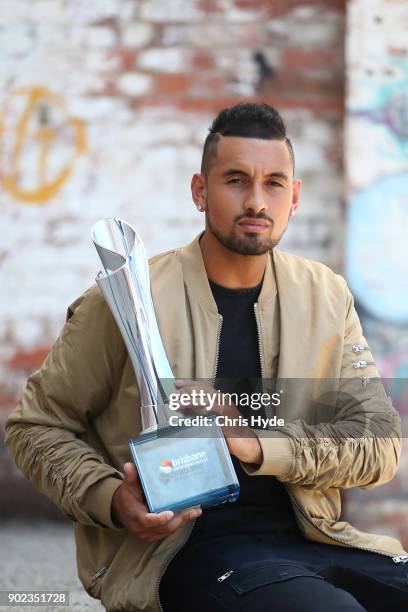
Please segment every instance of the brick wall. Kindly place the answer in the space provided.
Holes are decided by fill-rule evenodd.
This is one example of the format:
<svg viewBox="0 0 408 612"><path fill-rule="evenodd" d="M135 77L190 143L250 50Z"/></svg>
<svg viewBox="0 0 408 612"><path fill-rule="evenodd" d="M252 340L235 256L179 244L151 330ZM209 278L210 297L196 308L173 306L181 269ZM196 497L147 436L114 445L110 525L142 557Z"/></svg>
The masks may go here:
<svg viewBox="0 0 408 612"><path fill-rule="evenodd" d="M93 281L99 265L88 233L94 221L105 216L120 216L135 224L151 254L188 242L202 228L202 220L191 203L189 184L191 174L199 168L201 148L211 118L223 106L248 99L268 101L279 106L287 120L296 151L298 173L304 180L303 206L282 244L298 253L324 261L338 269L342 262L342 219L341 142L342 135L344 6L340 1L269 2L234 0L106 0L100 1L10 0L2 14L0 33L1 172L3 187L1 197L3 234L0 249L0 269L3 293L0 322L0 407L2 418L11 409L28 373L40 364L62 323L66 306Z"/></svg>
<svg viewBox="0 0 408 612"><path fill-rule="evenodd" d="M380 532L386 530L401 538L408 549L408 448L406 442L408 431L408 250L406 235L408 216L408 133L407 128L408 106L407 92L408 76L408 51L406 35L408 24L408 4L397 0L353 0L349 5L347 20L347 86L345 156L348 209L345 248L345 271L356 301L365 333L393 399L403 418L404 447L398 475L391 483L368 492L353 490L348 502L347 517L360 528Z"/></svg>
<svg viewBox="0 0 408 612"><path fill-rule="evenodd" d="M192 205L189 190L190 175L199 168L202 143L212 117L223 106L244 100L262 100L278 106L286 119L295 149L298 175L303 179L303 205L281 245L303 256L318 259L341 271L343 264L343 154L345 1L335 0L169 0L4 0L0 30L0 147L2 226L0 257L2 294L0 324L0 417L3 421L13 406L28 374L40 364L62 324L67 304L92 283L99 266L88 232L95 221L103 216L120 216L135 224L150 254L185 243L201 229L203 220ZM0 466L2 482L16 475L2 451ZM15 478L9 491L18 491ZM39 509L39 498L30 498Z"/></svg>

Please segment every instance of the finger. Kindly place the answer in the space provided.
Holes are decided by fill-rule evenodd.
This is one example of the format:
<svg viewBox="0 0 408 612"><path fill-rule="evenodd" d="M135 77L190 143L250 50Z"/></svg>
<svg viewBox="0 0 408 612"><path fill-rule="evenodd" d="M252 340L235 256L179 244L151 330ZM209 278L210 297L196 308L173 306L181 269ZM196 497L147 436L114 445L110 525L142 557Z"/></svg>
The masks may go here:
<svg viewBox="0 0 408 612"><path fill-rule="evenodd" d="M124 464L124 472L125 480L127 483L132 485L139 484L139 479L136 467L133 462L128 462Z"/></svg>
<svg viewBox="0 0 408 612"><path fill-rule="evenodd" d="M176 515L172 511L167 511L157 514L150 514L146 517L149 524L149 531L159 534L163 534L168 535L177 529L180 525L201 515L202 511L200 507L196 507L184 511Z"/></svg>
<svg viewBox="0 0 408 612"><path fill-rule="evenodd" d="M190 379L176 379L175 381L175 385L178 389L179 388L187 386L190 386L195 383L195 381Z"/></svg>
<svg viewBox="0 0 408 612"><path fill-rule="evenodd" d="M148 511L147 506L145 502L145 497L137 470L136 465L128 461L124 466L124 474L125 476L124 481L129 487L133 494L133 497L139 501L143 507L143 512Z"/></svg>
<svg viewBox="0 0 408 612"><path fill-rule="evenodd" d="M182 517L182 520L185 521L192 520L199 517L202 513L202 510L200 506L188 509L179 514L178 516Z"/></svg>
<svg viewBox="0 0 408 612"><path fill-rule="evenodd" d="M194 401L191 396L191 392L189 389L186 393L184 402L179 406L178 410L182 411L183 410L191 410L197 414L199 414L206 410L208 411L210 409L210 405L206 398L199 398ZM186 401L188 397L188 402Z"/></svg>
<svg viewBox="0 0 408 612"><path fill-rule="evenodd" d="M174 518L165 525L163 526L151 528L143 532L143 536L150 541L154 541L160 539L166 538L178 529L182 525L190 520L197 518L202 512L200 508L195 508L174 516Z"/></svg>
<svg viewBox="0 0 408 612"><path fill-rule="evenodd" d="M179 389L180 393L178 395L177 400L182 406L185 404L190 405L193 401L193 392L196 394L202 390L200 387L189 385ZM196 395L194 400L195 404L193 405L201 405L202 401L206 402L206 397L202 398L200 395ZM181 398L184 400L181 402Z"/></svg>
<svg viewBox="0 0 408 612"><path fill-rule="evenodd" d="M164 511L160 513L146 513L143 517L143 524L150 529L160 528L167 525L174 517L174 512L170 511Z"/></svg>
<svg viewBox="0 0 408 612"><path fill-rule="evenodd" d="M166 529L168 534L169 535L173 533L183 525L189 521L194 520L200 516L201 512L192 511L187 514L180 515L176 516L173 520L169 522Z"/></svg>
<svg viewBox="0 0 408 612"><path fill-rule="evenodd" d="M180 526L189 521L198 518L202 514L202 510L198 506L198 508L189 509L181 513L176 515L166 526L166 531L167 529L168 535L172 533L177 530Z"/></svg>

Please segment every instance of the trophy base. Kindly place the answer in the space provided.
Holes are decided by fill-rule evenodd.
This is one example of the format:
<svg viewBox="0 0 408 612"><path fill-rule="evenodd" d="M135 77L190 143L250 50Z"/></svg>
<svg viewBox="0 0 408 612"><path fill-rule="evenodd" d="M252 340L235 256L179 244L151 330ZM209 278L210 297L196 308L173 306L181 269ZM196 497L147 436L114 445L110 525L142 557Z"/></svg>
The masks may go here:
<svg viewBox="0 0 408 612"><path fill-rule="evenodd" d="M165 510L179 512L187 508L198 506L205 508L236 500L239 494L239 484L222 430L212 418L209 425L193 427L187 426L167 426L128 440L132 457L137 468L148 506L150 512L158 513Z"/></svg>

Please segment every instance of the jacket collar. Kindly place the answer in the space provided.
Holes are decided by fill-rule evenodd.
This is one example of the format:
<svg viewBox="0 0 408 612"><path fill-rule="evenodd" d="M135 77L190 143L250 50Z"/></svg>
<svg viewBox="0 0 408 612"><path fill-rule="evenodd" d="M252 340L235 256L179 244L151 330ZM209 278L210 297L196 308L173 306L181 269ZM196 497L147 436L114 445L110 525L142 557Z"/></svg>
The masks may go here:
<svg viewBox="0 0 408 612"><path fill-rule="evenodd" d="M300 377L310 375L303 356L308 353L307 339L305 335L305 312L310 314L310 307L313 301L308 282L304 283L304 274L299 275L294 257L275 248L268 257L261 291L258 300L258 307L262 331L266 341L264 345L266 367L265 368L266 377L270 377L268 333L272 333L272 314L274 298L279 305L279 354L278 379L284 379L296 376ZM188 245L179 250L184 278L188 288L190 300L195 300L198 308L202 313L206 312L216 329L218 322L218 311L209 284L199 243L202 233ZM217 341L209 334L203 340L203 353L210 355ZM195 355L199 373L208 371L209 363ZM309 305L306 309L302 307L302 303Z"/></svg>
<svg viewBox="0 0 408 612"><path fill-rule="evenodd" d="M188 245L181 248L179 252L185 280L192 293L196 300L200 302L201 306L214 314L218 314L217 308L208 280L200 246L199 241L204 232L202 232ZM267 262L261 290L257 302L261 305L273 296L276 292L273 261L272 256L267 258Z"/></svg>

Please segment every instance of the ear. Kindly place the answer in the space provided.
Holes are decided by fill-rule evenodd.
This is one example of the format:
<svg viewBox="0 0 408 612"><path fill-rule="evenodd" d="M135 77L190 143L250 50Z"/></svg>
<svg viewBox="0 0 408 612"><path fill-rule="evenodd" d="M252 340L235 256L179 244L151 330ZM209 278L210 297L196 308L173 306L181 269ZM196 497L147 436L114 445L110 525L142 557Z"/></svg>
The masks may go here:
<svg viewBox="0 0 408 612"><path fill-rule="evenodd" d="M192 178L191 185L192 198L197 208L201 212L206 209L207 191L206 180L203 174L195 173Z"/></svg>
<svg viewBox="0 0 408 612"><path fill-rule="evenodd" d="M300 201L301 181L302 180L298 179L293 181L292 203L292 208L291 208L294 214L298 208Z"/></svg>

